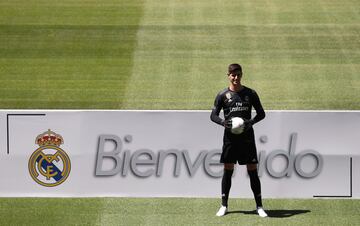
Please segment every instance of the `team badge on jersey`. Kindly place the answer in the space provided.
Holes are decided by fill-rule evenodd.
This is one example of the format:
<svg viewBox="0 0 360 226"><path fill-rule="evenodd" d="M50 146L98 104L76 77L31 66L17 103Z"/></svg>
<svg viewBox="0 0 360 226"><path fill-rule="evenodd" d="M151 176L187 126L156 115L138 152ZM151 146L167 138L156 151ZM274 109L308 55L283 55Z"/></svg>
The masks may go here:
<svg viewBox="0 0 360 226"><path fill-rule="evenodd" d="M54 132L49 129L49 130L37 136L35 141L40 147L33 152L29 160L28 164L29 172L34 181L41 185L48 187L53 187L61 184L68 178L71 168L70 158L68 156L65 151L60 148L60 146L64 141L62 136Z"/></svg>
<svg viewBox="0 0 360 226"><path fill-rule="evenodd" d="M228 100L228 102L231 102L232 101L231 97L232 99L232 94L229 92L228 91L225 95Z"/></svg>

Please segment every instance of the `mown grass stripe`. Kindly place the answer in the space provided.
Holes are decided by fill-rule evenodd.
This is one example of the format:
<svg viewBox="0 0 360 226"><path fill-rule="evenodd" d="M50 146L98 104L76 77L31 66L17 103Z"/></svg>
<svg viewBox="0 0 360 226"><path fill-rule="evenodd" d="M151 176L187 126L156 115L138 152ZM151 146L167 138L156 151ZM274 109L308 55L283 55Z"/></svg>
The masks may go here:
<svg viewBox="0 0 360 226"><path fill-rule="evenodd" d="M51 5L46 2L31 2L16 1L11 4L2 2L4 8L0 9L4 14L0 14L0 77L1 81L0 88L0 108L76 108L97 109L120 108L124 91L132 70L133 51L135 46L138 23L142 15L142 0L120 2L108 0L103 2L94 0L90 0L82 3L78 1L67 1ZM5 10L10 9L11 14Z"/></svg>
<svg viewBox="0 0 360 226"><path fill-rule="evenodd" d="M226 67L229 63L238 62L243 63L245 73L243 83L257 89L261 96L266 109L358 109L360 105L356 100L349 102L353 97L359 95L355 82L349 83L338 78L340 73L345 80L357 75L350 67L357 68L360 57L359 46L359 24L351 23L339 20L336 23L326 15L332 15L334 3L321 1L293 3L284 8L281 1L261 3L257 1L247 2L232 2L230 6L239 11L231 15L229 5L219 5L218 1L210 2L214 5L211 16L217 21L210 18L205 12L211 8L202 1L194 3L175 1L171 3L159 0L160 1L147 1L146 11L141 24L135 58L137 63L128 89L125 108L152 109L210 109L217 91L227 85ZM323 12L322 5L329 7L326 13L313 23L309 22L314 13ZM297 19L286 23L282 17L284 12L292 12ZM265 22L257 10L271 9L269 20ZM348 12L351 2L346 2L344 6L336 10ZM345 93L332 89L336 85L345 88Z"/></svg>
<svg viewBox="0 0 360 226"><path fill-rule="evenodd" d="M57 92L64 100L58 101L57 96L47 99L42 108L85 108L140 109L209 109L217 92L227 85L226 67L229 63L238 62L244 65L243 83L258 90L266 109L359 109L360 94L357 79L360 56L360 26L357 11L359 4L352 0L340 2L317 0L307 0L299 2L281 0L271 1L228 1L226 5L220 0L179 1L155 0L132 1L88 0L82 4L78 1L64 1L51 4L45 1L28 1L1 2L0 12L0 78L3 82L3 89L0 93L8 98L0 107L5 108L21 108L18 97L24 91L18 91L12 79L19 82L19 90L24 88L25 80L40 81L51 74L53 81L69 80L57 88L41 82L28 90L40 87L38 94ZM99 81L98 86L86 80ZM76 92L81 86L83 93ZM11 18L7 8L13 13ZM333 89L334 85L343 89ZM119 104L113 104L116 99Z"/></svg>
<svg viewBox="0 0 360 226"><path fill-rule="evenodd" d="M0 211L8 214L0 219L0 225L115 225L232 225L240 223L246 225L297 225L301 226L316 225L357 225L360 220L359 213L359 200L342 199L265 199L263 203L270 217L265 219L258 216L254 210L254 201L250 199L230 199L229 204L230 213L221 218L214 216L220 204L221 199L205 198L84 198L1 198Z"/></svg>

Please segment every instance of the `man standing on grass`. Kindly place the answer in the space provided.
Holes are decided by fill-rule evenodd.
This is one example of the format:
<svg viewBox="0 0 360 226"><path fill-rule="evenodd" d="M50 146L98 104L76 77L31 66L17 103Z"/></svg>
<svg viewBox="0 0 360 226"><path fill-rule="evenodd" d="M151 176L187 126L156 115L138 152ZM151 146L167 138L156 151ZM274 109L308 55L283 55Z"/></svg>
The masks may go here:
<svg viewBox="0 0 360 226"><path fill-rule="evenodd" d="M256 210L259 216L264 217L268 216L262 207L261 186L258 175L257 166L258 163L254 132L252 125L265 118L265 114L259 98L255 91L241 84L242 72L242 67L238 64L229 64L228 71L229 86L217 94L210 118L214 122L225 127L223 139L223 147L220 162L224 164L224 171L222 181L222 204L216 215L223 216L228 212L228 199L231 186L231 179L236 162L241 165L246 165L250 180L251 188L253 192L256 204ZM244 122L240 132L234 133L233 127L235 118L242 118ZM252 106L256 111L256 116L251 118ZM219 113L223 110L225 119L220 118Z"/></svg>

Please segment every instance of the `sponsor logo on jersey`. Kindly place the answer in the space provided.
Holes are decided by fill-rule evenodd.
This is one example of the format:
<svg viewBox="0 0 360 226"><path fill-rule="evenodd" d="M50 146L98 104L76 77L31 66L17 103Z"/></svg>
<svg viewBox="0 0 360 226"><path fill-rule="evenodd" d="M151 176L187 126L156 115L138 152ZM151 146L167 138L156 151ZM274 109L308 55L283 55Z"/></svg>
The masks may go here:
<svg viewBox="0 0 360 226"><path fill-rule="evenodd" d="M39 184L43 186L49 187L53 187L59 185L65 181L68 177L70 173L71 167L70 159L64 150L59 147L64 141L62 136L54 132L49 129L49 130L41 134L36 137L35 143L39 145L39 148L34 151L31 156L28 163L29 172L33 180Z"/></svg>

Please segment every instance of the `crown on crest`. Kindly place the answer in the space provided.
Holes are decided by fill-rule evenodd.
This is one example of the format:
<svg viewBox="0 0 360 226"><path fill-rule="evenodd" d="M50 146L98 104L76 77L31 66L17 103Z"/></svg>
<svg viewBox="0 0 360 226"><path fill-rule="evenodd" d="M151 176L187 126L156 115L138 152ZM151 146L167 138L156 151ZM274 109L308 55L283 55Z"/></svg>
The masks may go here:
<svg viewBox="0 0 360 226"><path fill-rule="evenodd" d="M61 146L59 145L63 144L63 139L61 135L57 134L49 129L47 129L49 130L37 136L35 142L37 144L40 146L50 145Z"/></svg>

